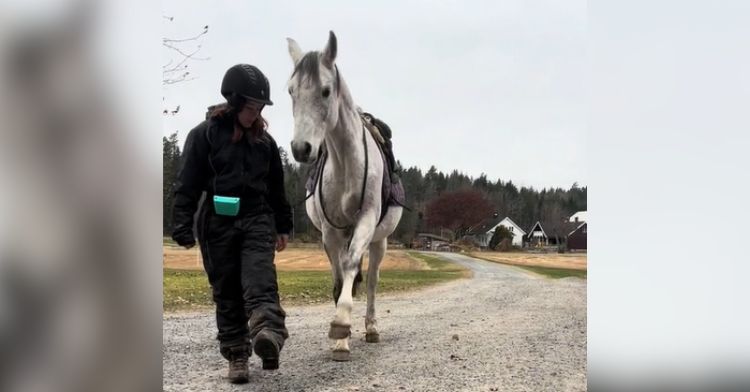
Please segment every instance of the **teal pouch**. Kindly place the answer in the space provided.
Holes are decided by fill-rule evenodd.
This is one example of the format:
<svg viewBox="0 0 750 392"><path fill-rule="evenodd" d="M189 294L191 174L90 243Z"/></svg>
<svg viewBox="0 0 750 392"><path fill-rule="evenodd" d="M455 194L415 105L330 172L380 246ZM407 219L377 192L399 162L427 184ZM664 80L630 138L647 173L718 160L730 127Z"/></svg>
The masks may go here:
<svg viewBox="0 0 750 392"><path fill-rule="evenodd" d="M240 206L240 197L231 197L214 195L213 198L215 212L220 215L232 216L236 216L239 212Z"/></svg>

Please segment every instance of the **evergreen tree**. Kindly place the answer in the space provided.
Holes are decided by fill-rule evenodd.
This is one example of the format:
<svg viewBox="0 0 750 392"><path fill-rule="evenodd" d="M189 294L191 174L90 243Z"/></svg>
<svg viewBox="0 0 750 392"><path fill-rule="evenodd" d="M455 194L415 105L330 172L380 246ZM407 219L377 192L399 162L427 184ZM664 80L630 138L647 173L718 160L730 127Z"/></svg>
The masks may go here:
<svg viewBox="0 0 750 392"><path fill-rule="evenodd" d="M172 216L172 210L174 199L174 186L179 168L181 155L180 149L178 143L177 134L176 132L167 137L163 137L163 234L170 235L173 227Z"/></svg>
<svg viewBox="0 0 750 392"><path fill-rule="evenodd" d="M491 239L489 243L489 247L491 250L495 250L500 242L507 238L511 243L515 234L503 226L498 226L495 230Z"/></svg>

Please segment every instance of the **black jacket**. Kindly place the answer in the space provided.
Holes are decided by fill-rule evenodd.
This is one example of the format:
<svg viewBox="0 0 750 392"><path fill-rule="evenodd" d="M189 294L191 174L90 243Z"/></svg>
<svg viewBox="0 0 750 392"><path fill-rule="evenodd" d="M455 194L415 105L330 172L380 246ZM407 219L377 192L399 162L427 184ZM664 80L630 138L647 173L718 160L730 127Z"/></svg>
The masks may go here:
<svg viewBox="0 0 750 392"><path fill-rule="evenodd" d="M231 196L240 197L240 215L267 213L274 213L277 234L289 234L293 227L291 209L285 195L283 167L276 142L268 133L264 133L257 141L252 142L245 138L236 143L232 143L233 125L232 120L219 118L206 120L190 131L185 143L181 165L175 185L175 194L173 214L174 229L172 237L180 245L195 243L193 232L193 220L202 192L206 192L206 208L212 208L213 195Z"/></svg>

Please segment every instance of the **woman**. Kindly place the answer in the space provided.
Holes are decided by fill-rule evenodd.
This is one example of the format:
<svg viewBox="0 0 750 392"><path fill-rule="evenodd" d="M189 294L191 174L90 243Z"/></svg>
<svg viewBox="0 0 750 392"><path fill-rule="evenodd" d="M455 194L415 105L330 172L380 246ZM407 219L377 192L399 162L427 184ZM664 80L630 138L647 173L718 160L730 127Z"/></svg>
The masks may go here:
<svg viewBox="0 0 750 392"><path fill-rule="evenodd" d="M277 369L279 353L288 334L285 325L285 313L279 303L277 279L274 263L274 249L281 252L286 247L292 224L291 209L285 197L282 163L276 141L266 132L267 124L260 113L265 105L272 105L268 80L258 68L247 64L238 64L227 70L220 91L228 102L214 110L206 120L190 131L185 144L181 169L178 175L175 191L173 240L188 249L195 245L196 233L215 302L220 352L229 362L229 380L234 383L248 382L248 359L253 350L262 359L263 369ZM206 194L198 215L195 234L193 218L204 190Z"/></svg>

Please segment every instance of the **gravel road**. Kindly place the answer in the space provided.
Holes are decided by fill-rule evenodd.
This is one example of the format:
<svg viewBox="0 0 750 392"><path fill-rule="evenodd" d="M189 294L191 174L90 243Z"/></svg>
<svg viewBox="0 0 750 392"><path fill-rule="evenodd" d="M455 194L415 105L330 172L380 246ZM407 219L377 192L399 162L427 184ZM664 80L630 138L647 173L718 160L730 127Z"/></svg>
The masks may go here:
<svg viewBox="0 0 750 392"><path fill-rule="evenodd" d="M262 371L257 356L251 357L251 382L244 385L231 385L224 378L227 364L218 351L213 313L165 315L163 325L163 386L165 391L554 391L586 391L586 281L578 278L547 279L518 268L487 262L456 254L439 254L471 269L473 277L410 293L378 296L376 306L381 343L371 344L364 341L365 301L355 301L351 341L352 361L343 363L331 361L327 331L334 314L333 304L287 308L287 326L291 335L282 352L280 370Z"/></svg>

